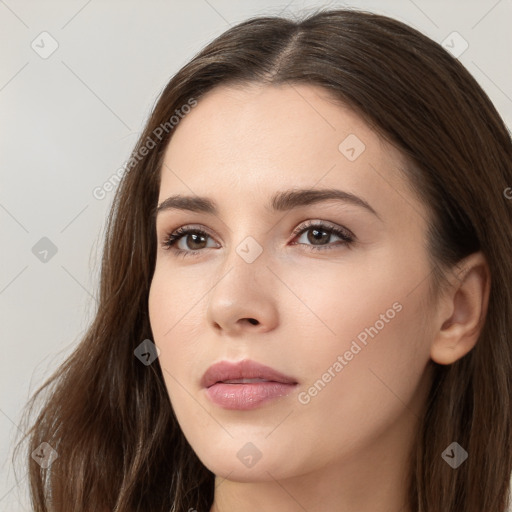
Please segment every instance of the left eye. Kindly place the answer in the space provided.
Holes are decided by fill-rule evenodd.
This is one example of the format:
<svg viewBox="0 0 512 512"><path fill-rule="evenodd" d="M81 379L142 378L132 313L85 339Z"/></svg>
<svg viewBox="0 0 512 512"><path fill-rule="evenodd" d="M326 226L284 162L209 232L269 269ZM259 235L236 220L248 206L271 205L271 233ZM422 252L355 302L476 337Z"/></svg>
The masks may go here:
<svg viewBox="0 0 512 512"><path fill-rule="evenodd" d="M338 245L348 246L355 241L355 237L349 230L317 222L302 226L293 231L293 235L300 235L298 242L291 243L294 245L302 245L313 251L331 249ZM162 243L162 247L167 250L172 250L178 255L186 256L199 254L202 249L216 247L216 245L205 246L209 238L212 239L210 235L202 229L189 227L181 227L168 235ZM333 235L340 239L339 243L333 243L328 241ZM306 241L300 241L305 235Z"/></svg>
<svg viewBox="0 0 512 512"><path fill-rule="evenodd" d="M331 249L333 244L323 243L329 240L332 236L336 236L342 241L336 245L348 245L354 242L354 235L348 230L320 223L316 223L301 227L299 230L293 233L301 235L298 243L304 244L304 242L300 242L300 239L305 236L307 241L312 243L309 250L318 250Z"/></svg>

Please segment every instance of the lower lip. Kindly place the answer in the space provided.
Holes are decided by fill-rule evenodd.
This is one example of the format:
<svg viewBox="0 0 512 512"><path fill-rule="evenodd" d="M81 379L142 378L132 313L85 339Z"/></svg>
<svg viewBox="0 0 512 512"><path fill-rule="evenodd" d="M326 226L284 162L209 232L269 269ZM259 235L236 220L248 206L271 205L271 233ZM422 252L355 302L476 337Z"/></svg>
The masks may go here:
<svg viewBox="0 0 512 512"><path fill-rule="evenodd" d="M220 406L227 409L242 410L247 410L255 408L270 400L287 395L292 391L296 384L288 384L276 382L257 382L253 383L239 384L217 383L205 389L210 400Z"/></svg>

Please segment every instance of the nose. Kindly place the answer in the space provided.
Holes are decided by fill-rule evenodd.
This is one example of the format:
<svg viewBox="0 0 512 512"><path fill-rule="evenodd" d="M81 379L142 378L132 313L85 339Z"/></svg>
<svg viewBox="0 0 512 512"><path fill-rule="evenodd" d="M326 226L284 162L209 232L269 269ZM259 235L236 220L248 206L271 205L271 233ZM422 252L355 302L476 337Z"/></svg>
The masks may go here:
<svg viewBox="0 0 512 512"><path fill-rule="evenodd" d="M209 296L207 314L208 322L219 334L234 335L248 333L260 333L267 332L275 328L278 323L278 314L277 303L279 295L278 281L273 273L267 267L267 258L262 254L254 261L250 263L246 262L233 248L233 253L225 263L223 270L217 279Z"/></svg>

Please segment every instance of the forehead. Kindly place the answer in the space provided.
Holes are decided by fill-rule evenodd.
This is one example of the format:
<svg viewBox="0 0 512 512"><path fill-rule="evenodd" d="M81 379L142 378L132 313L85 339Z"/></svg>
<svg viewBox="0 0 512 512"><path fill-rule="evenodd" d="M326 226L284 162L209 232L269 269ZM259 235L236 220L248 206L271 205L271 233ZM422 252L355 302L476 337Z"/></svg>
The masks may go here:
<svg viewBox="0 0 512 512"><path fill-rule="evenodd" d="M397 168L406 166L405 160L398 150L386 142L366 124L362 118L320 86L304 84L270 85L251 84L240 86L219 86L200 98L196 107L180 121L165 152L161 178L160 201L172 193L208 195L237 192L239 205L270 195L275 191L295 187L323 187L341 188L361 195L377 209L386 209L394 200L394 209L400 204L406 209L413 209L426 216L422 206L414 197L409 185Z"/></svg>
<svg viewBox="0 0 512 512"><path fill-rule="evenodd" d="M370 130L358 115L331 96L329 92L318 86L300 84L271 86L258 84L233 86L221 86L210 91L199 100L198 106L180 122L168 147L168 154L175 156L182 146L183 139L193 138L200 146L201 151L189 156L195 159L208 158L236 153L238 158L261 160L268 156L274 161L284 159L289 162L314 154L339 155L339 144L351 133L354 140L359 139L361 148L364 140L365 149L373 150L380 144L378 136Z"/></svg>

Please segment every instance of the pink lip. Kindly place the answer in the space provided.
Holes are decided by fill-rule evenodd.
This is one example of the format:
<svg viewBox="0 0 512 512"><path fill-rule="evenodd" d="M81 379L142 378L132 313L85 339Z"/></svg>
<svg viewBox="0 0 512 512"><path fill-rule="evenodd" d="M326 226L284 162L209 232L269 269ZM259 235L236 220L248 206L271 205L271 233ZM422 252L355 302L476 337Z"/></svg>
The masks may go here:
<svg viewBox="0 0 512 512"><path fill-rule="evenodd" d="M213 402L222 407L228 409L246 410L254 408L269 400L286 395L297 385L297 381L293 378L285 375L269 367L251 360L244 360L237 362L222 361L209 367L201 379L201 386L206 388L206 394ZM223 381L238 379L263 379L267 382L239 383L227 383Z"/></svg>

